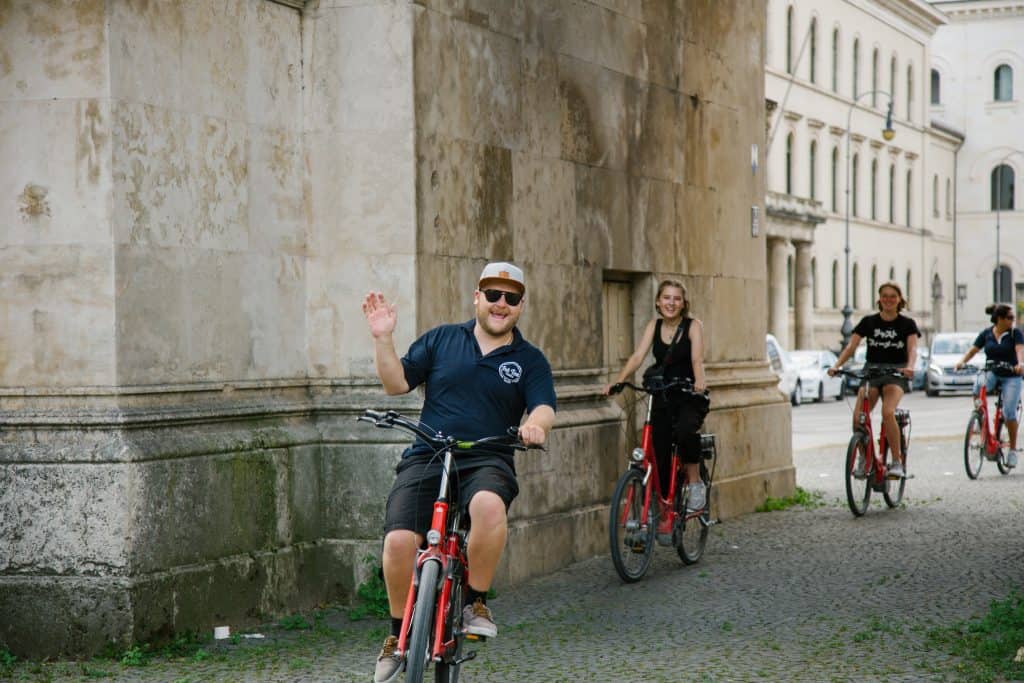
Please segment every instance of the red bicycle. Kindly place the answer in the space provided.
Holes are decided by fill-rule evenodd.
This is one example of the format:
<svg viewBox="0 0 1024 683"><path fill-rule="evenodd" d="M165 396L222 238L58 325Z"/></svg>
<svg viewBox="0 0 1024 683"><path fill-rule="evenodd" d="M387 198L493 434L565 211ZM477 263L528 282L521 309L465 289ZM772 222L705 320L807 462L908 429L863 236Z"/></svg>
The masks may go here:
<svg viewBox="0 0 1024 683"><path fill-rule="evenodd" d="M703 554L711 524L710 513L711 490L716 459L715 435L701 434L700 476L706 487L705 507L698 510L687 510L687 483L677 449L673 446L670 482L664 490L660 481L655 457L651 419L652 395L674 389L707 400L706 394L691 391L693 385L688 381L679 381L648 387L639 387L627 382L612 385L610 393L619 393L625 387L647 394L647 407L640 447L634 449L630 455L628 468L619 479L611 500L609 535L611 554L614 566L621 579L626 582L637 582L646 572L652 559L658 520L668 515L672 522L672 531L669 543L675 547L684 564L695 564ZM711 459L711 470L706 466Z"/></svg>
<svg viewBox="0 0 1024 683"><path fill-rule="evenodd" d="M838 374L860 380L861 388L858 393L861 409L858 422L850 439L845 462L845 482L847 502L852 513L858 517L864 515L868 508L872 491L881 492L888 507L895 508L901 503L910 474L893 480L889 478L887 460L889 445L883 428L878 439L876 449L871 420L867 380L888 376L903 377L898 371L884 368L868 368L859 372L839 370ZM906 471L911 428L910 411L905 409L896 409L895 417L900 430L900 441L904 470Z"/></svg>
<svg viewBox="0 0 1024 683"><path fill-rule="evenodd" d="M373 423L378 428L399 428L416 436L435 450L435 456L444 453L440 489L434 505L430 529L426 535L426 546L419 551L404 611L401 630L396 652L405 662L406 682L421 683L428 663L434 662L435 680L439 683L456 683L463 663L476 657L476 652L462 653L464 640L483 641L483 637L464 632L462 625L462 606L463 587L468 583L469 571L466 541L469 528L468 514L464 516L455 491L450 488L451 475L457 472L453 451L494 447L520 451L530 449L544 450L542 446L527 446L517 439L518 427L510 427L508 434L467 441L427 430L421 423L409 419L394 411L380 412L367 410L357 420Z"/></svg>
<svg viewBox="0 0 1024 683"><path fill-rule="evenodd" d="M1009 442L1006 438L1005 419L1002 409L1001 394L997 393L993 420L990 424L986 384L983 380L978 394L974 399L974 408L969 419L964 441L964 464L969 479L977 479L985 459L995 462L1001 475L1007 475L1012 469L1006 465L1005 457ZM985 372L999 370L1013 372L1013 365L1004 362L990 361L985 364ZM1019 424L1021 413L1021 405L1018 401L1017 412L1017 420Z"/></svg>

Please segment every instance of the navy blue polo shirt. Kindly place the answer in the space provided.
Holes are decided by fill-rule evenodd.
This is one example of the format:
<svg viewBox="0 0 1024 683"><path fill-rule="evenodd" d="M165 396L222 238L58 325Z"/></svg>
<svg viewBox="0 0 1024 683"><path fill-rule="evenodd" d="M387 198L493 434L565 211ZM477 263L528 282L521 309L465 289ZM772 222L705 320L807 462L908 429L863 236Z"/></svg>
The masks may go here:
<svg viewBox="0 0 1024 683"><path fill-rule="evenodd" d="M1017 365L1016 345L1024 343L1024 335L1019 328L1013 327L997 339L991 327L985 329L978 335L973 344L974 348L983 349L988 360L1005 362L1013 365Z"/></svg>
<svg viewBox="0 0 1024 683"><path fill-rule="evenodd" d="M514 328L512 342L483 356L473 333L476 321L472 319L463 324L442 325L427 332L415 341L401 360L410 390L425 382L425 399L420 420L430 428L464 441L504 434L510 426L519 426L523 414L541 405L557 407L551 368L542 352L523 338L518 328ZM418 440L402 457L432 451Z"/></svg>

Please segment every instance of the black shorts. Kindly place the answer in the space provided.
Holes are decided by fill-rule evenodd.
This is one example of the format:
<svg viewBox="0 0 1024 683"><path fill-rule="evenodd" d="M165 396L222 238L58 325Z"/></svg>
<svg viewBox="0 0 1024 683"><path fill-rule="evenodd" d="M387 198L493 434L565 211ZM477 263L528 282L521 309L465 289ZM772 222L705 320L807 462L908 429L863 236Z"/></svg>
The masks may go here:
<svg viewBox="0 0 1024 683"><path fill-rule="evenodd" d="M429 530L434 502L437 498L441 481L442 457L413 455L403 459L396 468L396 478L388 497L385 516L385 533L398 529L411 530L423 535ZM506 512L519 491L514 472L502 459L491 457L473 457L461 461L457 459L450 477L450 503L457 500L465 513L473 496L480 491L489 491L498 495L505 503Z"/></svg>
<svg viewBox="0 0 1024 683"><path fill-rule="evenodd" d="M910 392L910 384L908 378L903 376L899 377L895 377L891 375L884 375L886 376L872 378L867 380L868 387L879 389L880 393L883 387L891 384L899 386L905 394ZM904 365L873 363L869 363L865 365L865 369L875 368L891 370L900 370Z"/></svg>

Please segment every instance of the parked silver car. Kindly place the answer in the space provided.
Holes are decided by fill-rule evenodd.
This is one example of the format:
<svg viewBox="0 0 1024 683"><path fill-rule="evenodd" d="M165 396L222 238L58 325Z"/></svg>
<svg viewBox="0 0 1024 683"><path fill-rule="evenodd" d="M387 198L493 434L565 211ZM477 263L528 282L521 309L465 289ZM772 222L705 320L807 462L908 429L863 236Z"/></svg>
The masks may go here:
<svg viewBox="0 0 1024 683"><path fill-rule="evenodd" d="M955 366L971 346L977 334L968 332L936 333L932 340L930 361L926 377L926 395L935 397L942 391L972 391L976 376L982 369L985 361L984 354L977 354L966 367L956 371Z"/></svg>

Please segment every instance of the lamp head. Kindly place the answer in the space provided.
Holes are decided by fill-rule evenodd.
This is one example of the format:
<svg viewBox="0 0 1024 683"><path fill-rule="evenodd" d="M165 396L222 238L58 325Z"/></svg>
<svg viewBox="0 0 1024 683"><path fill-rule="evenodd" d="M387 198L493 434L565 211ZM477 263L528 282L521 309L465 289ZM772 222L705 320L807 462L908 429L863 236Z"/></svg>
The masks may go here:
<svg viewBox="0 0 1024 683"><path fill-rule="evenodd" d="M893 101L890 99L887 111L885 126L882 132L883 138L887 141L891 141L895 135L895 131L892 124L893 120Z"/></svg>

